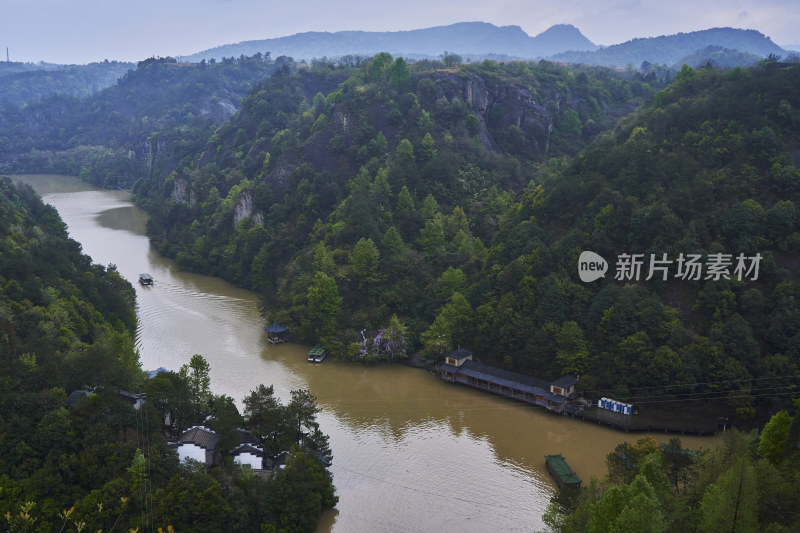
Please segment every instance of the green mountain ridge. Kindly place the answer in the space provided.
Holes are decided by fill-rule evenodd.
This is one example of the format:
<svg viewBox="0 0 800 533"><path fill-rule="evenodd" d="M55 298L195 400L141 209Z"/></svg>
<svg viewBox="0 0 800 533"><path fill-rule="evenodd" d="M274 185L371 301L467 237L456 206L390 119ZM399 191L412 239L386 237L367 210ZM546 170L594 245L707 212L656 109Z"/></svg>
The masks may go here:
<svg viewBox="0 0 800 533"><path fill-rule="evenodd" d="M18 107L37 101L54 94L77 97L86 96L113 85L130 69L135 68L135 64L113 61L80 65L33 64L0 62L0 106L13 105Z"/></svg>

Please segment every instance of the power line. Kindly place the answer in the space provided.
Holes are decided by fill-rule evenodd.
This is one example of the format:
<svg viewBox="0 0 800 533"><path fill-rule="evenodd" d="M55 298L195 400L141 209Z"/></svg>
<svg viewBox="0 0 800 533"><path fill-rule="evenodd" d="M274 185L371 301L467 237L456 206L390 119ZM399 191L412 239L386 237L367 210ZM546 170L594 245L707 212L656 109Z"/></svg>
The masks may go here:
<svg viewBox="0 0 800 533"><path fill-rule="evenodd" d="M692 396L702 397L705 396L713 397L715 395L728 395L740 392L773 391L783 389L798 389L798 385L788 385L786 386L779 386L751 389L715 390L708 391L692 392L665 394L645 396L631 396L631 402L638 401L640 404L643 400L673 397L685 397L690 400Z"/></svg>
<svg viewBox="0 0 800 533"><path fill-rule="evenodd" d="M753 378L746 378L729 380L706 382L700 382L676 384L657 385L641 387L632 387L636 390L659 389L663 389L683 387L691 387L703 385L711 385L735 383L768 380L774 380L791 378L794 379L800 378L800 374L793 374L791 375L776 376ZM580 391L584 393L619 392L619 389L600 389L596 390L592 390Z"/></svg>
<svg viewBox="0 0 800 533"><path fill-rule="evenodd" d="M725 396L721 396L704 398L693 398L671 399L635 402L635 405L643 405L659 403L668 403L694 401L702 401L725 400L740 398L753 398L775 396L793 396L797 394L797 391L788 391L784 392L767 393L755 394L744 394L732 393Z"/></svg>

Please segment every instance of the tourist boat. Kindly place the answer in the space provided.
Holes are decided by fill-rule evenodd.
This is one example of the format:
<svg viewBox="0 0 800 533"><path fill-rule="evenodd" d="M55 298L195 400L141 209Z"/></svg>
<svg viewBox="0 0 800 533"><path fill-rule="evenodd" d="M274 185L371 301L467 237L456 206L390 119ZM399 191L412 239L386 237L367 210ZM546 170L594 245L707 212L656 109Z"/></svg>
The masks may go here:
<svg viewBox="0 0 800 533"><path fill-rule="evenodd" d="M545 462L548 472L554 479L560 488L567 487L580 487L582 481L574 471L569 466L561 454L555 454L551 455L545 455Z"/></svg>
<svg viewBox="0 0 800 533"><path fill-rule="evenodd" d="M327 355L327 351L319 345L315 345L308 353L308 362L321 363Z"/></svg>
<svg viewBox="0 0 800 533"><path fill-rule="evenodd" d="M141 273L139 276L139 282L143 285L153 285L154 281L151 275L147 273Z"/></svg>

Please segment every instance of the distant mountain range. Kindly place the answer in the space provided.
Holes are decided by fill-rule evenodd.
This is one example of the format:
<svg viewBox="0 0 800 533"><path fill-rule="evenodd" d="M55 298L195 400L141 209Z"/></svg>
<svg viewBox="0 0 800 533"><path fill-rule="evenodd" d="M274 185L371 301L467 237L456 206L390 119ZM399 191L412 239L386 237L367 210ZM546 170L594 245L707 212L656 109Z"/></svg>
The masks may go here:
<svg viewBox="0 0 800 533"><path fill-rule="evenodd" d="M335 58L347 55L370 56L383 51L413 59L437 58L445 51L461 55L466 60L495 59L549 59L567 62L623 67L631 64L637 68L645 61L671 66L689 56L698 61L697 54L704 49L715 50L723 49L740 52L751 62L753 56L760 58L773 54L785 57L791 53L772 42L770 38L757 31L728 28L718 28L666 36L633 39L627 42L606 47L597 46L572 25L557 25L534 37L529 36L518 26L497 26L482 22L465 22L450 25L407 31L384 32L348 31L334 32L309 32L271 39L255 40L221 46L180 58L181 62L198 62L203 59L246 56L269 52L273 58L283 55L292 57L296 60L307 60L324 57Z"/></svg>
<svg viewBox="0 0 800 533"><path fill-rule="evenodd" d="M590 52L571 51L554 54L551 58L558 61L622 67L631 64L638 68L643 61L671 66L683 58L708 47L720 47L731 50L736 50L761 57L766 57L771 54L784 57L790 53L773 42L770 38L755 30L746 30L730 28L713 28L711 29L650 38L639 38Z"/></svg>
<svg viewBox="0 0 800 533"><path fill-rule="evenodd" d="M282 55L290 56L297 60L327 57L332 58L347 55L371 56L382 51L411 58L434 58L447 51L461 55L466 59L493 57L536 59L571 50L584 51L598 50L598 46L585 37L578 29L570 25L557 25L534 37L529 36L518 26L498 26L481 22L465 22L450 25L406 31L386 32L347 31L334 32L308 32L278 38L248 41L220 46L181 58L182 61L193 62L214 58L248 56L269 51L273 58Z"/></svg>

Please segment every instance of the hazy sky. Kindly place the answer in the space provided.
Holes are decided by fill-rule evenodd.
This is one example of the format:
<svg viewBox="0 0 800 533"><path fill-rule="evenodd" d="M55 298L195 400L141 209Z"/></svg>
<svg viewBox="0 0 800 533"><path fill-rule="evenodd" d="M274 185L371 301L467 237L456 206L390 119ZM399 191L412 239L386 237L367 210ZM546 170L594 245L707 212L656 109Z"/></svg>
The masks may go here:
<svg viewBox="0 0 800 533"><path fill-rule="evenodd" d="M0 49L5 60L5 47L9 47L11 61L43 61L59 63L84 63L106 59L137 61L152 56L173 56L186 55L219 45L249 40L277 37L307 31L329 31L350 30L391 31L415 29L468 21L482 21L500 25L518 25L532 37L557 23L573 24L594 43L609 45L635 38L661 35L727 26L761 31L779 45L800 43L800 0L546 0L409 0L386 3L372 0L306 1L224 0L0 0Z"/></svg>

